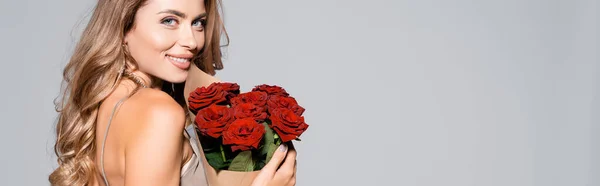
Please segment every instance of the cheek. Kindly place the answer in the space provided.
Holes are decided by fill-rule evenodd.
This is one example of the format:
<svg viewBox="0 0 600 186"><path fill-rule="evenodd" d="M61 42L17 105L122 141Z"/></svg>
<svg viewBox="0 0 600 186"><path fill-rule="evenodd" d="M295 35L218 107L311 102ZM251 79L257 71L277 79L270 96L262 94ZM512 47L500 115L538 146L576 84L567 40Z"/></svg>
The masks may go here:
<svg viewBox="0 0 600 186"><path fill-rule="evenodd" d="M169 50L176 42L175 35L174 33L171 33L167 30L159 30L155 31L150 31L145 34L147 34L146 41L146 45L141 47L146 47L156 53L152 55L158 54L159 56L163 55L165 51Z"/></svg>
<svg viewBox="0 0 600 186"><path fill-rule="evenodd" d="M162 58L165 51L172 47L175 42L174 38L174 34L170 33L166 31L154 28L148 29L143 29L133 34L136 34L135 40L130 42L130 48L132 55L140 66L145 66L145 64L149 64L159 62Z"/></svg>
<svg viewBox="0 0 600 186"><path fill-rule="evenodd" d="M205 32L196 32L195 35L195 37L197 45L197 49L198 51L202 49L204 47L205 43L204 44L205 40Z"/></svg>
<svg viewBox="0 0 600 186"><path fill-rule="evenodd" d="M176 33L173 31L165 29L161 29L153 32L149 32L148 41L151 43L147 43L155 49L159 51L166 51L172 47L176 42Z"/></svg>

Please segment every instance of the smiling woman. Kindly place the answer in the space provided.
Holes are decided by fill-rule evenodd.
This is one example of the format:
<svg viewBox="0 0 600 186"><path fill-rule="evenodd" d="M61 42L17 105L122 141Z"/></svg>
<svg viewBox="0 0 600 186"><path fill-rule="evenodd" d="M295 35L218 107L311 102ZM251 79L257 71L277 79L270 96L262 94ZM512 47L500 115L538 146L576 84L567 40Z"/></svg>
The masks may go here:
<svg viewBox="0 0 600 186"><path fill-rule="evenodd" d="M214 75L216 70L222 69L220 46L221 34L225 32L219 13L220 2L216 0L99 0L92 16L63 74L66 85L62 101L56 105L60 114L56 129L56 142L54 148L58 158L58 166L49 177L50 184L56 185L208 185L205 169L205 159L202 154L194 125L190 125L184 107L183 87L174 85L186 81L191 64L206 74ZM252 185L288 185L291 177L273 177L284 156L295 157L285 153L291 151L278 151L270 163L272 169L266 169L253 180ZM286 178L284 184L276 179Z"/></svg>

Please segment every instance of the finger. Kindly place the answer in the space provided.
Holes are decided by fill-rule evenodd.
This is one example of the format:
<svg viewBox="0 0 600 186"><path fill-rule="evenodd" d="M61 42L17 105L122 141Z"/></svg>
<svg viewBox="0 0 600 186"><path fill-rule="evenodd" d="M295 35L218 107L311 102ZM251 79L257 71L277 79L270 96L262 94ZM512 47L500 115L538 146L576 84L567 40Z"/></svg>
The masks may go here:
<svg viewBox="0 0 600 186"><path fill-rule="evenodd" d="M283 169L293 170L294 169L295 161L296 163L297 152L292 144L290 143L288 152L286 158L286 159L281 166L282 170Z"/></svg>
<svg viewBox="0 0 600 186"><path fill-rule="evenodd" d="M297 171L297 158L294 163L294 172L292 178L291 177L289 184L290 182L290 185L294 186L296 185Z"/></svg>
<svg viewBox="0 0 600 186"><path fill-rule="evenodd" d="M294 166L296 159L296 154L297 154L294 148L289 148L287 155L284 162L275 174L276 179L277 178L280 178L286 180L290 180L288 179L292 178L295 173Z"/></svg>
<svg viewBox="0 0 600 186"><path fill-rule="evenodd" d="M292 177L295 177L297 168L297 152L295 148L295 147L291 141L289 145L291 150L292 148L295 153L294 161L293 166L293 173Z"/></svg>
<svg viewBox="0 0 600 186"><path fill-rule="evenodd" d="M296 156L294 160L294 172L293 176L294 178L296 177L297 169L297 152L294 145L291 143L290 144L291 148L294 149L295 153L296 151Z"/></svg>
<svg viewBox="0 0 600 186"><path fill-rule="evenodd" d="M278 148L274 153L272 157L266 165L262 168L261 172L271 172L273 175L277 169L282 162L285 158L288 151L288 146L285 144L281 144Z"/></svg>
<svg viewBox="0 0 600 186"><path fill-rule="evenodd" d="M290 179L296 179L296 175L298 171L297 172L298 168L298 160L294 160L294 170L292 171L292 175Z"/></svg>

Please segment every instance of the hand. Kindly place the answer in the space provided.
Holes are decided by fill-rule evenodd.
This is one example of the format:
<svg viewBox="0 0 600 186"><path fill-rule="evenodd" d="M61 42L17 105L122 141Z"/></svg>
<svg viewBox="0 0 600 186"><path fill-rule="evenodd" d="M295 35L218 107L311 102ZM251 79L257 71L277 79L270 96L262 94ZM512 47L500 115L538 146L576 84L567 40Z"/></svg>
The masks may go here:
<svg viewBox="0 0 600 186"><path fill-rule="evenodd" d="M271 160L262 168L260 172L257 176L252 183L252 186L294 186L296 182L296 152L291 143L289 143L289 149L287 145L283 144L279 148L273 155Z"/></svg>

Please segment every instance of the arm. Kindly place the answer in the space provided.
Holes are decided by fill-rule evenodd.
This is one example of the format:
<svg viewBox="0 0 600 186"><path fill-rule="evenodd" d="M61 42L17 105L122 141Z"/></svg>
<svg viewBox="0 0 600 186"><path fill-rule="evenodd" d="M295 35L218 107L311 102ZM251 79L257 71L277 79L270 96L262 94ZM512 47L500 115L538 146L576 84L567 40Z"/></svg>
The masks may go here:
<svg viewBox="0 0 600 186"><path fill-rule="evenodd" d="M125 186L150 186L154 185L167 186L167 185L178 186L180 181L180 174L181 168L183 139L182 135L185 119L184 110L173 100L167 94L156 96L151 96L152 102L145 102L137 114L137 122L131 124L137 128L136 132L129 136L125 149Z"/></svg>

